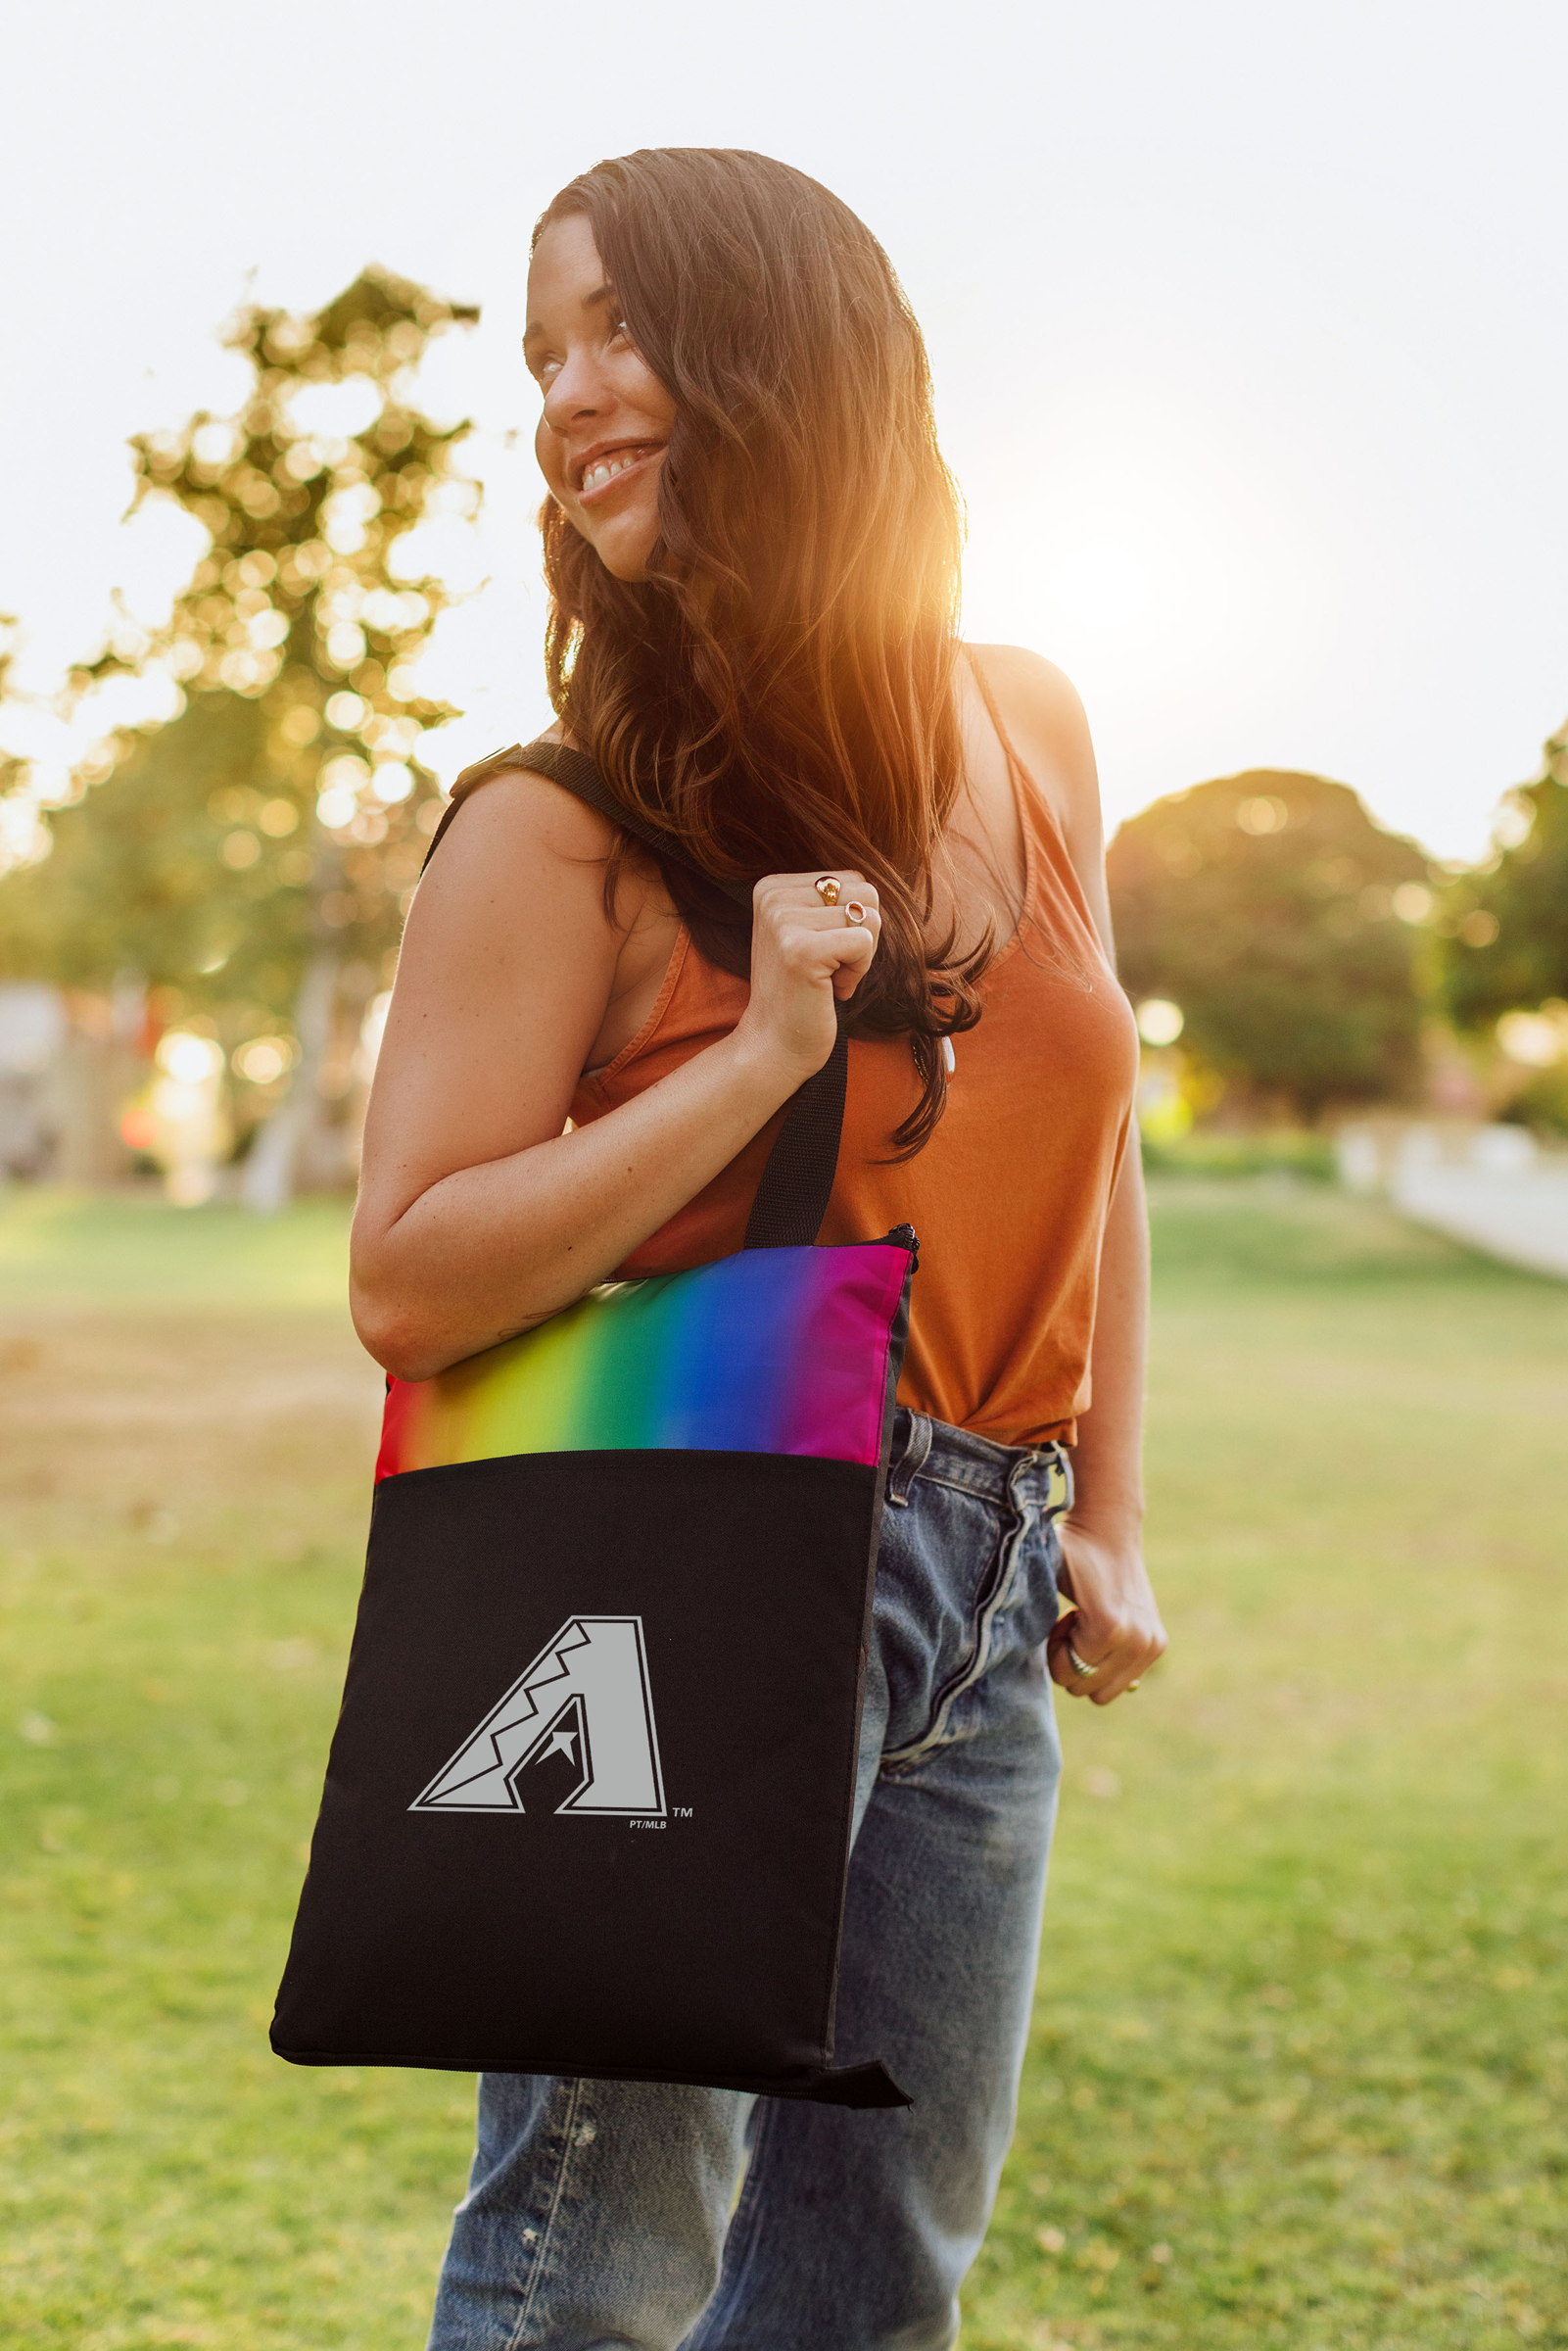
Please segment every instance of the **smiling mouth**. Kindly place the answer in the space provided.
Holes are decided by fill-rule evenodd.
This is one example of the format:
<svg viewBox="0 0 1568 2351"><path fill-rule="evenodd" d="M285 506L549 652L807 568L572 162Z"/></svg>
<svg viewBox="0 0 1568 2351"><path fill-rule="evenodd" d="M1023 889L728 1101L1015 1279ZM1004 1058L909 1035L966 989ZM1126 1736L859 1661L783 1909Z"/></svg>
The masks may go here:
<svg viewBox="0 0 1568 2351"><path fill-rule="evenodd" d="M663 454L664 445L655 441L623 446L596 456L585 466L578 488L579 502L585 504L593 503L628 474L647 464Z"/></svg>

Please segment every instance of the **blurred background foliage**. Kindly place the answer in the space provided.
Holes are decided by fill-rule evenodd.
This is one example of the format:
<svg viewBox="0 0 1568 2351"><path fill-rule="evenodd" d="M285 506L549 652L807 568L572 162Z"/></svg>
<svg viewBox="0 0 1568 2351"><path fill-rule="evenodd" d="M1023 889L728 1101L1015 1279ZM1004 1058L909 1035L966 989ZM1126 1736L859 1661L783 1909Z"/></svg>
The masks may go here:
<svg viewBox="0 0 1568 2351"><path fill-rule="evenodd" d="M1443 975L1448 1005L1460 1024L1475 1028L1518 1008L1568 994L1568 732L1547 741L1540 778L1507 794L1498 825L1498 852L1489 866L1462 877L1450 893L1449 935L1461 949L1446 956Z"/></svg>
<svg viewBox="0 0 1568 2351"><path fill-rule="evenodd" d="M1185 1047L1235 1096L1249 1094L1309 1125L1330 1102L1408 1096L1420 1071L1420 1014L1414 930L1433 905L1428 862L1416 845L1377 829L1351 789L1307 774L1254 771L1161 800L1122 826L1110 849L1109 872L1122 979L1133 997L1168 999L1181 1008Z"/></svg>
<svg viewBox="0 0 1568 2351"><path fill-rule="evenodd" d="M313 318L250 309L225 338L253 363L254 393L232 421L196 414L180 430L136 437L137 500L173 499L212 539L165 629L150 637L126 623L81 680L160 661L182 684L185 707L168 725L115 741L73 806L54 816L52 854L7 882L4 969L89 986L130 965L203 1009L255 1000L276 1015L292 1006L313 941L378 960L398 943L400 898L417 874L437 787L417 756L423 734L453 714L416 692L412 667L445 599L439 580L406 574L399 553L411 528L437 510L472 512L478 491L451 468L466 426L441 430L411 406L404 388L431 336L477 315L372 267Z"/></svg>
<svg viewBox="0 0 1568 2351"><path fill-rule="evenodd" d="M76 675L77 694L116 672L160 670L178 683L177 716L149 729L119 731L73 779L71 803L55 810L37 847L3 883L0 974L102 993L127 973L151 989L154 1026L178 1022L215 1035L243 1078L247 1040L281 1040L250 1061L264 1082L247 1092L241 1133L277 1102L289 1060L304 1059L331 1101L348 1057L333 1042L390 978L405 906L442 803L421 747L452 711L419 692L414 665L447 597L409 535L436 515L472 515L480 494L458 463L467 424L439 427L416 405L411 381L430 341L478 313L370 266L316 315L248 308L224 338L251 362L252 393L232 419L197 412L180 428L135 438L136 506L171 500L201 526L210 544L164 626L150 633L122 613L103 653Z"/></svg>
<svg viewBox="0 0 1568 2351"><path fill-rule="evenodd" d="M134 509L166 501L199 525L206 545L166 624L150 630L122 609L100 655L75 674L78 698L119 672L162 679L175 714L105 738L71 777L62 805L34 805L21 761L0 768L0 980L69 991L74 1027L120 1056L99 1084L130 1152L242 1157L265 1134L244 1182L255 1206L352 1180L357 1123L407 903L443 801L429 762L431 734L456 713L419 690L417 661L448 597L421 525L475 514L481 491L464 464L465 422L441 426L420 408L417 371L431 342L478 313L372 265L314 315L249 307L225 336L251 366L251 391L237 413L136 437ZM1423 1108L1568 1132L1568 735L1548 742L1540 777L1504 794L1490 858L1458 872L1375 824L1353 789L1309 774L1259 768L1163 797L1122 826L1108 856L1121 969L1149 1054L1140 1108L1152 1149L1326 1168L1325 1126L1354 1106ZM0 1134L0 1160L27 1165Z"/></svg>
<svg viewBox="0 0 1568 2351"><path fill-rule="evenodd" d="M1568 733L1567 728L1547 741L1539 777L1506 795L1497 824L1497 852L1487 865L1454 879L1444 904L1442 981L1446 1008L1461 1032L1477 1036L1494 1030L1507 1055L1529 1073L1507 1105L1506 1116L1544 1130L1568 1135Z"/></svg>
<svg viewBox="0 0 1568 2351"><path fill-rule="evenodd" d="M1188 1128L1206 1119L1228 1130L1311 1129L1358 1104L1504 1121L1568 1134L1568 736L1548 741L1539 778L1502 795L1491 854L1476 867L1457 869L1431 861L1417 843L1378 828L1351 789L1308 774L1256 769L1160 799L1122 826L1109 848L1108 868L1120 969L1153 1057L1143 1112L1156 1156L1178 1142L1190 1165L1209 1164Z"/></svg>

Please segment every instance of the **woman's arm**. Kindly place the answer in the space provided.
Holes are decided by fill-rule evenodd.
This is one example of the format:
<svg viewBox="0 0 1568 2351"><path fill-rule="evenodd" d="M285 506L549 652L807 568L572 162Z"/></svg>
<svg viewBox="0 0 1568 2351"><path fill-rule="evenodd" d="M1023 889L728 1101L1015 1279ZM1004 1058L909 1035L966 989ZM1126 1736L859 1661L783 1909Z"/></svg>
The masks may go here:
<svg viewBox="0 0 1568 2351"><path fill-rule="evenodd" d="M1142 1432L1148 1295L1147 1221L1136 1124L1132 1124L1109 1209L1102 1244L1096 1318L1091 1349L1091 1407L1080 1415L1073 1457L1075 1504L1061 1528L1065 1591L1076 1607L1050 1638L1051 1674L1065 1691L1104 1705L1121 1694L1163 1654L1167 1642L1142 1556ZM1050 796L1108 960L1114 956L1097 771L1082 703L1063 673L1034 655L1012 648L985 648L986 674L1021 755ZM1069 1641L1079 1657L1101 1668L1093 1677L1078 1676L1068 1655Z"/></svg>
<svg viewBox="0 0 1568 2351"><path fill-rule="evenodd" d="M1141 1452L1148 1292L1147 1223L1136 1128L1131 1129L1108 1215L1102 1246L1098 1300L1091 1353L1091 1405L1078 1418L1073 1463L1075 1500L1061 1530L1064 1558L1063 1588L1076 1608L1051 1638L1052 1675L1065 1690L1104 1704L1119 1695L1162 1655L1167 1643L1142 1554L1143 1496ZM1077 1674L1066 1653L1069 1637L1079 1657L1102 1668L1091 1680Z"/></svg>
<svg viewBox="0 0 1568 2351"><path fill-rule="evenodd" d="M562 1132L573 1094L614 996L636 912L606 916L601 886L612 828L563 791L541 778L504 776L479 789L452 824L411 908L367 1119L351 1263L351 1303L359 1337L384 1367L418 1379L536 1323L588 1291L719 1173L830 1053L835 1032L834 994L850 994L876 950L877 893L857 876L843 878L869 909L869 927L852 928L798 876L773 876L756 886L751 1000L736 1030L631 1102L570 1134Z"/></svg>

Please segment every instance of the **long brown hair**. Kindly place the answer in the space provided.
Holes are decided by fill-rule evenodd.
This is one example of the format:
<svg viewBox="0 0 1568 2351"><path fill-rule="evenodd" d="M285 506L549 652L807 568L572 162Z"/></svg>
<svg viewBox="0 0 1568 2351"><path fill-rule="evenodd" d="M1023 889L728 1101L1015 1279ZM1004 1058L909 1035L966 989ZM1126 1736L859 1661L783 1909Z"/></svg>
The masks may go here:
<svg viewBox="0 0 1568 2351"><path fill-rule="evenodd" d="M883 250L847 206L802 172L747 150L656 149L598 164L558 193L535 229L584 214L634 342L677 408L659 485L659 537L643 583L615 580L552 500L544 507L549 693L558 715L627 805L675 835L707 874L749 883L767 871L853 867L878 887L883 922L878 955L852 1005L856 1033L910 1035L923 1095L892 1140L902 1155L927 1140L945 1104L939 1036L974 1026L991 935L961 950L954 933L931 941L932 867L964 778L954 692L962 509L936 441L923 337ZM743 977L750 967L747 921L722 893L663 860L664 880L704 956Z"/></svg>

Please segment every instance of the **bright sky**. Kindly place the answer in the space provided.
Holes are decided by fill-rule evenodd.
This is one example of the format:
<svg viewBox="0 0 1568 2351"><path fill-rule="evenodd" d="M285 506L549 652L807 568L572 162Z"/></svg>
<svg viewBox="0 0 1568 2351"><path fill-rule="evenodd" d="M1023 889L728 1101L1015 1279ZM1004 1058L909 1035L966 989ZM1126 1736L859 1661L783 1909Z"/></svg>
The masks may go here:
<svg viewBox="0 0 1568 2351"><path fill-rule="evenodd" d="M118 11L67 0L10 17L0 126L0 312L9 326L0 410L8 482L0 543L0 605L24 623L23 683L40 694L100 642L114 585L166 595L191 549L175 532L123 533L126 433L235 405L235 366L213 333L242 295L313 308L371 259L485 308L479 332L443 348L431 399L478 418L489 507L479 547L453 550L454 584L482 590L445 622L426 676L467 711L436 758L444 775L543 717L531 389L518 358L528 226L557 186L594 158L655 143L751 145L800 165L853 204L887 246L928 335L946 451L969 500L968 633L1035 647L1066 667L1088 702L1112 821L1164 792L1249 765L1307 767L1354 785L1379 816L1449 858L1482 852L1498 792L1535 772L1541 742L1568 712L1568 10L1520 0L975 0L964 9L813 0L768 11L707 0L587 9L276 0L261 14L171 0ZM0 722L8 740L43 741L25 711Z"/></svg>

